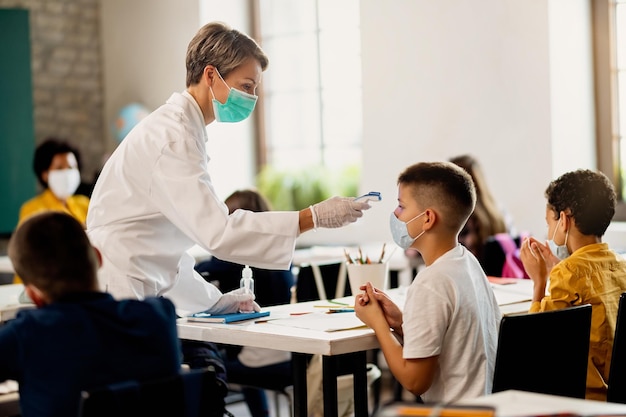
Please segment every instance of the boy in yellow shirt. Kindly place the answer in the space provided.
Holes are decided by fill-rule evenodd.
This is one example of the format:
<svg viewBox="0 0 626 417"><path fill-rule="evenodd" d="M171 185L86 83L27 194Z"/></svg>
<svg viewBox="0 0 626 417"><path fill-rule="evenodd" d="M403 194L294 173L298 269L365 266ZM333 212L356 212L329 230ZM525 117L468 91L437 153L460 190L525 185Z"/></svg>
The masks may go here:
<svg viewBox="0 0 626 417"><path fill-rule="evenodd" d="M547 198L546 217L549 239L544 243L532 237L525 241L521 250L521 258L527 272L534 284L533 297L530 312L550 311L588 303L592 305L592 317L588 366L586 398L605 402L619 298L621 293L626 291L626 261L610 249L607 244L602 242L602 238L613 217L615 211L616 197L613 185L603 173L586 170L577 170L564 174L550 183L544 194ZM549 279L549 296L545 295Z"/></svg>
<svg viewBox="0 0 626 417"><path fill-rule="evenodd" d="M81 182L78 160L77 151L66 142L53 138L49 138L38 146L35 152L33 163L33 167L38 180L43 189L43 192L24 203L20 210L18 225L21 224L27 216L44 211L62 211L75 217L85 227L89 198L83 195L74 195Z"/></svg>
<svg viewBox="0 0 626 417"><path fill-rule="evenodd" d="M33 169L43 190L40 194L25 202L20 208L18 226L27 218L35 214L47 211L59 211L69 214L77 220L85 227L87 213L90 200L87 196L74 194L81 181L78 160L78 152L66 142L53 138L48 138L36 148L33 163ZM13 283L22 283L20 277L16 274L13 279Z"/></svg>

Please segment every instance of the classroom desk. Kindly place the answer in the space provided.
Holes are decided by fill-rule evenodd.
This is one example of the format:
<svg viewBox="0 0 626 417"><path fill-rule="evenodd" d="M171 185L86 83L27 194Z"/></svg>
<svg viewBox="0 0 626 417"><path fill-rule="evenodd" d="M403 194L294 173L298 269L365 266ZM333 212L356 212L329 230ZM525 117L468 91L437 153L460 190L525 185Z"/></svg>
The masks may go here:
<svg viewBox="0 0 626 417"><path fill-rule="evenodd" d="M1 256L0 257L0 273L5 273L10 274L14 273L14 270L11 262L9 257L5 255Z"/></svg>
<svg viewBox="0 0 626 417"><path fill-rule="evenodd" d="M491 284L494 293L502 314L507 315L511 314L524 313L528 312L531 304L533 288L533 282L529 279L515 279L515 282L511 284Z"/></svg>
<svg viewBox="0 0 626 417"><path fill-rule="evenodd" d="M568 414L583 416L617 415L626 416L626 404L609 403L605 402L572 398L513 390L509 390L469 400L458 401L458 404L467 405L485 405L495 407L497 417L556 416L564 416Z"/></svg>
<svg viewBox="0 0 626 417"><path fill-rule="evenodd" d="M35 304L26 304L18 302L18 298L23 289L23 284L6 284L4 285L0 285L0 324L14 318L19 310L27 308L33 308Z"/></svg>
<svg viewBox="0 0 626 417"><path fill-rule="evenodd" d="M189 322L182 318L178 324L178 334L181 339L208 341L218 343L274 349L291 352L294 376L294 417L307 417L307 402L306 379L307 354L321 354L323 358L323 376L324 414L328 417L337 417L337 375L338 361L349 366L354 375L354 398L367 398L366 351L379 347L376 337L371 329L363 327L355 329L330 332L272 324L272 320L262 323L222 324ZM290 313L320 312L328 310L314 307L316 305L328 304L328 301L311 301L283 305L263 309L271 311L271 317L281 317L288 319ZM355 401L355 417L368 417L367 402ZM339 313L331 316L344 319L349 315L357 320L353 313ZM346 297L339 300L352 303L354 297ZM291 317L307 317L304 315Z"/></svg>
<svg viewBox="0 0 626 417"><path fill-rule="evenodd" d="M236 345L275 349L292 352L294 379L294 417L307 417L306 364L306 354L321 354L323 358L323 374L324 416L329 417L337 417L337 362L348 363L354 376L354 398L367 399L366 351L379 348L379 344L372 330L364 327L330 332L275 324L270 321L262 323L222 324L190 322L183 318L178 321L178 333L180 338L185 339ZM526 312L532 288L524 279L518 283L505 285L493 285L498 303L507 308L507 314ZM318 305L332 305L327 301L323 300L289 304L267 308L271 313L271 317L286 317L291 313L308 313L328 310L314 307ZM354 401L355 417L368 417L368 408L367 401ZM394 301L403 307L405 287L386 291ZM326 316L347 319L349 315L355 318L354 313L341 313ZM349 304L353 303L353 297L345 297L335 300ZM306 314L291 317L308 318Z"/></svg>
<svg viewBox="0 0 626 417"><path fill-rule="evenodd" d="M337 417L337 361L350 362L354 374L354 390L355 398L367 398L366 351L380 347L372 330L367 328L329 332L282 326L270 323L229 325L187 322L182 318L178 324L179 338L206 341L244 346L252 346L276 349L293 352L294 364L294 416L303 417L307 415L306 404L306 354L323 354L324 404L325 416ZM528 310L532 284L529 280L519 280L515 284L499 285L491 285L504 314L522 313ZM17 299L23 288L22 284L0 285L0 323L15 318L17 311L27 308L33 308L34 304L20 304ZM268 308L276 316L285 316L292 312L320 311L314 306L329 302L323 300L310 302L290 304ZM367 401L355 401L355 417L368 416ZM389 295L402 307L404 287L387 291ZM348 303L353 302L353 297L345 297L339 300ZM3 398L10 398L15 402L16 393ZM354 313L340 313L350 315Z"/></svg>

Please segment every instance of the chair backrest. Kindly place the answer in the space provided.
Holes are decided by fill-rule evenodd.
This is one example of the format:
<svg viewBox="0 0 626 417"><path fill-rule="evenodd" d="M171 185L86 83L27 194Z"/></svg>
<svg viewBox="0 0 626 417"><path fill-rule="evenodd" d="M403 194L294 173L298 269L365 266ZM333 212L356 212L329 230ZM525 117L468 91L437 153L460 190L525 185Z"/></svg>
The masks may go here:
<svg viewBox="0 0 626 417"><path fill-rule="evenodd" d="M500 326L493 384L493 393L511 389L578 398L585 398L586 382L592 308L590 304L586 304L553 311L503 316Z"/></svg>
<svg viewBox="0 0 626 417"><path fill-rule="evenodd" d="M83 392L81 398L79 417L135 417L139 416L154 417L194 417L207 416L220 417L224 415L223 397L214 402L213 395L207 395L207 387L215 386L215 374L213 370L207 369L192 369L171 377L147 381L130 380Z"/></svg>
<svg viewBox="0 0 626 417"><path fill-rule="evenodd" d="M342 262L334 262L332 263L315 264L313 263L301 266L297 275L296 284L296 298L297 302L320 300L334 297ZM340 296L346 296L351 294L349 286L346 284L344 294ZM319 274L316 278L316 273Z"/></svg>
<svg viewBox="0 0 626 417"><path fill-rule="evenodd" d="M622 293L620 297L615 331L609 375L607 397L608 402L626 403L626 293Z"/></svg>

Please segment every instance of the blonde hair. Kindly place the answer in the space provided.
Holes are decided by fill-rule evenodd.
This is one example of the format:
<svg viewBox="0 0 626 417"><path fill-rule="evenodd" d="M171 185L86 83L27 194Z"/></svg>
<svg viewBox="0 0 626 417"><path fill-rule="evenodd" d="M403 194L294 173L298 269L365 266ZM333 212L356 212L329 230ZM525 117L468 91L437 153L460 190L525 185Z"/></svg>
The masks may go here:
<svg viewBox="0 0 626 417"><path fill-rule="evenodd" d="M451 162L462 168L471 176L475 186L477 196L476 207L468 222L468 228L476 235L478 242L476 242L474 247L470 248L479 259L482 259L483 246L489 237L499 233L503 233L507 232L506 222L502 213L497 204L495 199L487 186L486 179L478 162L475 158L469 155L461 155L450 159Z"/></svg>
<svg viewBox="0 0 626 417"><path fill-rule="evenodd" d="M204 70L207 65L214 65L224 79L228 74L250 58L257 59L263 71L267 68L269 60L256 41L247 35L220 22L212 22L202 26L190 42L187 49L186 62L187 75L186 82L187 87L197 84L201 79Z"/></svg>

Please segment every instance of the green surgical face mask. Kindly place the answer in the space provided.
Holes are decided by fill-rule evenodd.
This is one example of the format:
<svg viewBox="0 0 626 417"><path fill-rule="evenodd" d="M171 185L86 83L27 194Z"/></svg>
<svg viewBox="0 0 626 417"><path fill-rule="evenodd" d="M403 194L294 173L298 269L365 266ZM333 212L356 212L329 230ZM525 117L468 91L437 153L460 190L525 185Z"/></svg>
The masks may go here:
<svg viewBox="0 0 626 417"><path fill-rule="evenodd" d="M221 103L215 99L212 89L210 89L213 96L212 103L215 117L218 122L230 123L242 121L249 117L255 106L258 97L230 87L223 79L216 68L219 77L229 89L229 94L225 103Z"/></svg>

